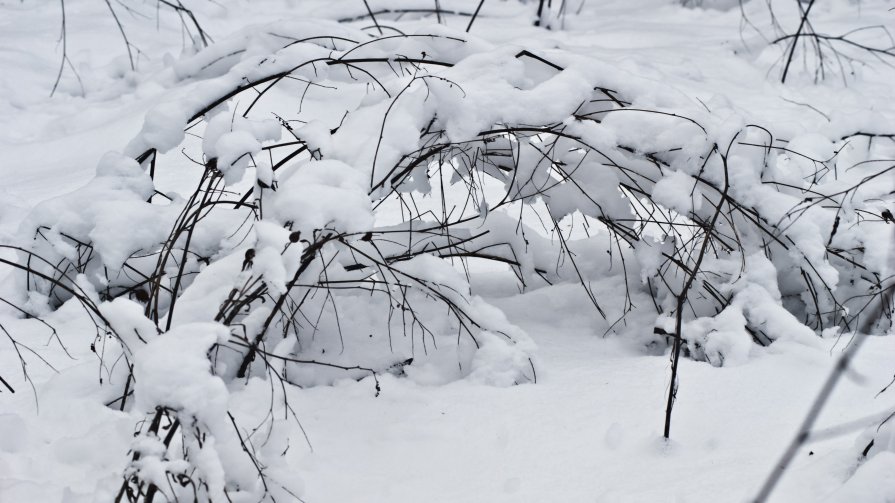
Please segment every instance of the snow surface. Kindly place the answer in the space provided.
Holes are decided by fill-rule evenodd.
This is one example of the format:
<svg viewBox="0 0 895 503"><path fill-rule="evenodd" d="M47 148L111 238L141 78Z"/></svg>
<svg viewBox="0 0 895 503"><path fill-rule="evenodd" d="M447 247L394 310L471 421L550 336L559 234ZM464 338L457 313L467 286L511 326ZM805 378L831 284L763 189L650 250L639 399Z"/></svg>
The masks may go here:
<svg viewBox="0 0 895 503"><path fill-rule="evenodd" d="M385 351L381 315L392 306L361 295L339 304L348 332L343 341L287 337L270 353L287 356L294 345L351 366L343 345L369 342L369 364L380 370L413 355L417 361L397 372L290 369L301 388L273 389L259 376L229 387L219 376L234 374L233 361L214 369L205 353L229 331L210 321L235 284L246 279L242 239L212 220L194 239L212 253L221 241L240 251L205 267L185 291L169 332L161 335L136 302L122 297L99 307L123 345L96 327L73 300L50 312L48 297L22 295L19 277L0 263L0 297L22 301L53 328L0 303L0 373L17 391L0 393L0 502L112 501L127 469L158 483L188 466L162 459L158 438L136 433L155 406L172 407L213 441L183 440L216 501L233 482L249 495L260 486L226 414L252 425L266 421L268 395L287 396L295 417L275 406L276 425L257 455L283 485L277 501L334 502L685 502L750 501L779 457L852 334L828 330L822 339L779 305L786 292L769 261L760 253L747 257L748 272L725 286L733 301L720 315L686 321L687 341L704 352L704 361L682 360L671 442L660 438L671 365L665 353L644 350L654 319L631 317L612 334L574 281L519 292L512 275L489 266L466 285L460 272L426 254L397 265L398 273L425 278L484 322L477 348L444 329L431 339L438 347L419 357L413 336ZM373 215L369 199L357 195L412 146L429 106L441 109L448 137L462 139L490 127L497 118L519 122L565 121L568 109L590 96L594 79L638 96L636 107L701 110L713 138L731 138L749 121L772 125L800 155L779 153L769 176L782 183L798 182L815 171L815 159L829 159L838 147L842 171L866 158L870 144L832 142L859 129L890 133L895 117L891 86L895 70L876 61L816 84L806 62L784 86L778 80L780 50L746 27L736 2L706 1L703 8L685 8L670 0L585 2L577 15L545 15L553 30L531 26L536 3L486 1L465 45L446 39L429 46L430 58L459 61L440 81L410 82L394 114L380 126L387 141L360 136L390 103L375 102L340 123L342 112L373 100L360 83L352 100L331 98L325 89L292 84L310 121L294 129L316 155L279 172L280 189L265 208L273 222L292 222L305 239L327 225L358 233L374 222L399 226L400 209ZM279 0L187 1L217 44L200 52L184 36L180 19L148 0L131 2L148 17L122 16L138 54L134 71L104 2L65 1L68 53L79 78L68 67L50 98L60 59L58 3L0 1L0 244L10 244L48 225L46 253L61 260L78 254L62 234L92 241L103 266L118 270L130 255L163 240L199 173L177 148L191 141L222 170L227 189L240 190L274 181L261 145L287 135L276 120L235 119L225 104L215 109L200 141L182 129L204 101L252 72L274 72L297 59L327 56L328 50L297 45L271 62L264 58L282 43L275 33L344 34L371 27L369 20L339 25L333 20L366 14L363 1ZM818 419L815 436L802 448L771 499L780 502L895 502L895 422L876 428L895 408L895 389L879 394L895 373L895 337L869 337ZM592 145L636 144L647 152L678 147L701 153L706 138L691 124L634 113L607 114L603 124L568 125ZM255 272L273 292L283 291L294 271L281 265L303 251L282 226L261 222L253 228ZM891 1L836 1L816 5L817 24L832 33L875 24L895 26ZM628 206L615 190L616 173L580 179L604 207L575 205L563 188L551 193L553 218L624 214ZM712 210L695 187L693 167L678 166L652 188L656 202L680 213ZM582 268L605 272L590 285L611 308L623 309L626 280L593 242L580 242ZM867 263L884 276L893 272L891 230L886 222L871 222L877 232L847 235L848 245L865 246ZM150 211L153 187L134 161L112 151L136 155L150 146L169 153L164 161L179 168L158 175L154 189L172 197L170 208ZM541 241L510 232L516 221L497 214L488 223L494 239L514 240L531 252L518 260L526 275L550 261ZM744 201L782 219L793 201L765 190L749 170L734 170ZM789 231L808 258L823 259L829 223L821 217L794 222ZM432 16L409 16L393 24L408 33L463 33L469 18L445 14L446 29ZM523 48L537 50L568 68L558 75L523 59L506 60ZM862 190L861 198L891 203L892 177L884 177ZM113 404L128 373L126 361L134 363L134 399L124 412ZM659 247L638 250L634 278L646 277L658 261ZM750 324L770 327L775 343L759 348L745 329ZM98 303L101 278L81 274L76 285ZM13 338L35 350L23 354L31 382L24 380ZM410 38L389 47L397 54L416 54L420 47ZM369 0L371 6L431 6L432 2ZM471 12L479 2L440 0L441 7ZM261 326L269 306L241 321L248 328ZM752 21L761 18L763 1L742 5ZM779 7L782 22L793 23L793 6ZM817 275L836 284L837 270L820 268ZM633 304L652 307L650 298L634 291ZM859 453L875 435L875 446L864 459ZM319 329L342 330L326 317ZM718 272L738 266L717 262Z"/></svg>

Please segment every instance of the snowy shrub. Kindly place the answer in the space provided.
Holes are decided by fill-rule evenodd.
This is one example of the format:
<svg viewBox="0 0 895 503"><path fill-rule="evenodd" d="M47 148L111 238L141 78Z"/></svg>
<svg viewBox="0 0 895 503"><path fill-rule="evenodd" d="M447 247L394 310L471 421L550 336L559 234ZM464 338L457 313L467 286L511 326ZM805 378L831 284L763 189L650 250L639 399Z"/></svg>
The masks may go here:
<svg viewBox="0 0 895 503"><path fill-rule="evenodd" d="M891 161L895 148L869 131L844 131L835 138L816 134L781 141L771 125L753 125L746 113L715 105L711 109L661 86L661 82L570 51L498 46L446 26L398 34L317 21L277 23L251 29L178 62L164 77L186 88L148 113L142 131L120 152L105 156L88 186L38 206L22 225L17 250L22 309L38 316L75 299L89 311L100 339L112 334L119 347L105 350L101 358L122 359L128 374L111 405L143 415L117 499L150 502L154 497L243 501L274 498L299 492L279 470L276 452L289 445L249 440L260 429L269 434L292 415L285 386L315 386L348 378L368 382L371 394L385 393L378 378L387 373L431 385L467 378L501 387L536 381L533 343L505 315L469 290L470 263L484 261L507 266L525 290L563 282L576 283L596 311L617 329L630 324L645 345L664 351L670 344L673 361L665 434L669 431L681 354L718 366L744 363L754 348L785 340L811 345L826 330L855 331L891 286ZM624 269L624 292L596 292L590 282L611 268ZM874 334L891 329L891 305L868 323ZM172 179L192 184L187 196L165 189Z"/></svg>
<svg viewBox="0 0 895 503"><path fill-rule="evenodd" d="M133 77L143 53L140 48L140 41L135 40L130 30L134 23L143 23L155 17L156 23L169 16L178 20L184 51L188 53L207 47L212 40L198 19L208 12L212 12L223 7L213 2L191 2L184 0L159 0L155 1L135 0L120 0L116 2L90 2L94 5L74 5L75 10L81 11L99 8L101 12L100 16L106 20L106 29L116 31L120 36L124 55L118 59L114 65L118 74ZM85 83L80 74L90 68L84 68L81 62L71 57L69 47L69 27L66 21L67 4L64 0L59 2L61 55L51 95L66 87L62 80L68 71L74 76L78 88L76 92L82 95L86 93ZM198 17L191 6L198 8Z"/></svg>
<svg viewBox="0 0 895 503"><path fill-rule="evenodd" d="M744 23L754 30L769 44L759 58L780 69L780 82L785 83L794 76L808 76L815 83L831 78L839 79L846 85L866 70L872 71L874 65L890 65L895 63L895 44L892 44L893 35L885 23L874 24L843 32L829 32L823 24L816 22L817 14L821 9L840 17L849 17L860 11L860 5L853 2L817 2L813 0L800 0L789 2L751 2L748 6L739 1Z"/></svg>

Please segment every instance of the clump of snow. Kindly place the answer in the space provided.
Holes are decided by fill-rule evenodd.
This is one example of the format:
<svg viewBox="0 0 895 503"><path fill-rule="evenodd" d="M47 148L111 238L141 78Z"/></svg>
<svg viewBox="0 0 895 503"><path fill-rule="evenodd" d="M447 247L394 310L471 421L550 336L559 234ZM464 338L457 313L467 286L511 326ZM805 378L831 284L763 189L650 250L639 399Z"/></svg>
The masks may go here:
<svg viewBox="0 0 895 503"><path fill-rule="evenodd" d="M134 371L136 383L136 408L148 412L154 410L158 405L194 415L199 419L211 423L219 421L221 415L226 416L227 390L223 380L210 374L211 366L208 357L208 352L214 344L227 341L229 330L222 325L197 323L182 325L149 343L136 357Z"/></svg>
<svg viewBox="0 0 895 503"><path fill-rule="evenodd" d="M119 338L121 342L128 352L133 354L157 336L159 331L155 324L144 315L144 307L136 302L125 298L119 297L110 302L100 304L99 309Z"/></svg>
<svg viewBox="0 0 895 503"><path fill-rule="evenodd" d="M216 168L224 174L225 183L232 184L242 179L246 169L260 152L262 142L278 140L280 136L280 125L276 120L270 119L262 121L251 121L241 117L232 117L224 111L216 115L208 122L203 139L203 151L208 159L217 159Z"/></svg>
<svg viewBox="0 0 895 503"><path fill-rule="evenodd" d="M356 232L369 229L373 224L372 205L365 189L369 183L360 171L340 161L332 160L305 162L293 168L292 172L281 177L278 190L272 198L271 207L275 216L282 222L293 222L293 229L302 231L306 235L311 235L314 230L330 227L345 232Z"/></svg>
<svg viewBox="0 0 895 503"><path fill-rule="evenodd" d="M530 375L534 365L530 356L534 346L527 340L514 340L509 342L503 337L487 331L481 333L478 339L480 346L475 353L471 365L470 380L485 384L504 387L515 385L533 380L533 376Z"/></svg>
<svg viewBox="0 0 895 503"><path fill-rule="evenodd" d="M698 188L695 179L685 173L678 171L673 171L657 182L653 188L652 195L655 202L683 214L686 214L700 210L703 202L702 193Z"/></svg>
<svg viewBox="0 0 895 503"><path fill-rule="evenodd" d="M715 366L723 366L740 365L746 362L754 346L751 336L745 331L746 319L738 306L729 306L717 315L711 318L701 318L686 323L683 327L683 337L687 340L688 346L696 359L705 360Z"/></svg>
<svg viewBox="0 0 895 503"><path fill-rule="evenodd" d="M183 128L189 118L187 110L178 102L171 102L158 105L147 113L139 136L142 141L140 147L146 149L155 149L162 152L166 152L174 148L182 142L185 135Z"/></svg>
<svg viewBox="0 0 895 503"><path fill-rule="evenodd" d="M77 262L79 252L75 245L89 242L106 267L117 271L133 253L154 247L165 239L174 216L173 207L153 205L147 202L154 191L152 181L136 162L117 153L111 152L103 157L96 170L96 177L83 187L66 195L46 201L35 207L21 225L19 234L27 240L43 235L46 245L37 249L47 254L44 258L63 257Z"/></svg>

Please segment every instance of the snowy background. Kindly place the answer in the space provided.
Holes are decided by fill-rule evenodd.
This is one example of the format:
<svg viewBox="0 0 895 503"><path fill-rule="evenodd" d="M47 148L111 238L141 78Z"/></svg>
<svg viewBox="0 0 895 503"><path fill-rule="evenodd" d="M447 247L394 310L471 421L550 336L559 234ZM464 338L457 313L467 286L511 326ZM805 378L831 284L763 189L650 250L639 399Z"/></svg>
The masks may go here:
<svg viewBox="0 0 895 503"><path fill-rule="evenodd" d="M753 502L833 371L839 380L769 500L783 502L895 502L895 399L892 308L895 189L895 4L888 1L643 1L313 0L69 0L58 2L0 0L0 443L0 502L175 501L432 502ZM670 439L665 431L670 389L675 389ZM834 370L845 354L853 356L847 369Z"/></svg>

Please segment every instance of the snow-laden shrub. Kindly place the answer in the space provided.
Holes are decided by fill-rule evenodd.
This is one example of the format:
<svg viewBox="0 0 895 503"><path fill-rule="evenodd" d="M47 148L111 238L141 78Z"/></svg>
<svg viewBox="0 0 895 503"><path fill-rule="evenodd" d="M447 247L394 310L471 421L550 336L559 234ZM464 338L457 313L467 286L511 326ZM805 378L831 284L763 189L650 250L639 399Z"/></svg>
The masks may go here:
<svg viewBox="0 0 895 503"><path fill-rule="evenodd" d="M742 16L743 25L749 32L756 34L768 44L757 59L777 73L782 84L795 79L817 83L826 80L836 80L846 85L855 79L861 79L864 72L875 72L874 67L881 65L891 66L895 59L895 47L892 43L892 33L888 26L869 16L862 20L862 10L859 3L848 1L820 2L813 0L803 0L792 2L727 2L720 0L718 4L738 5ZM851 29L833 28L836 24L830 22L849 18L858 19L861 24Z"/></svg>
<svg viewBox="0 0 895 503"><path fill-rule="evenodd" d="M865 133L833 139L812 135L786 142L729 107L708 109L665 89L648 77L629 74L593 59L557 50L542 53L494 45L446 28L381 37L330 22L257 26L178 63L165 77L189 90L150 111L140 133L119 153L106 155L88 186L38 207L23 225L20 257L22 304L37 314L74 298L90 310L100 335L115 334L121 348L102 357L122 358L131 371L115 405L145 415L117 498L149 501L160 491L168 498L265 499L300 490L278 475L272 443L250 441L260 422L268 433L292 414L285 385L312 386L348 378L369 381L372 395L383 392L378 376L391 374L430 384L466 378L503 386L535 381L532 343L501 312L470 291L468 261L484 261L510 267L523 289L575 281L598 313L619 328L630 321L645 343L662 350L671 342L675 373L681 352L714 365L739 364L757 346L788 339L811 345L818 333L834 327L852 331L868 305L879 302L890 276L891 167L874 159L891 158L895 149ZM589 281L611 269L625 274L625 292L595 292ZM166 176L195 180L186 196L159 190ZM890 327L891 307L873 322L877 333ZM180 149L197 167L167 153Z"/></svg>

